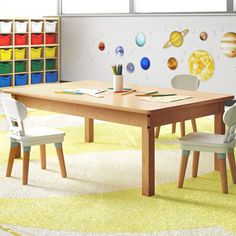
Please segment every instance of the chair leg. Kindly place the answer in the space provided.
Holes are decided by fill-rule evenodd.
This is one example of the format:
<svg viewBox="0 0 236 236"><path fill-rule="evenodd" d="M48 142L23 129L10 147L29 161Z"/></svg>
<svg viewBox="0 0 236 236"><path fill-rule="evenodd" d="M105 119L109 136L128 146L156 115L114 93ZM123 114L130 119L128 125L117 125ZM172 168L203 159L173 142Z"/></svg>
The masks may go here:
<svg viewBox="0 0 236 236"><path fill-rule="evenodd" d="M194 132L197 132L197 128L196 121L195 119L191 119L192 127Z"/></svg>
<svg viewBox="0 0 236 236"><path fill-rule="evenodd" d="M156 128L155 137L156 138L160 137L159 136L161 126L157 126Z"/></svg>
<svg viewBox="0 0 236 236"><path fill-rule="evenodd" d="M185 136L185 121L181 121L180 124L181 133L181 137Z"/></svg>
<svg viewBox="0 0 236 236"><path fill-rule="evenodd" d="M230 150L227 154L230 168L232 179L233 183L236 184L236 167L234 154L234 150Z"/></svg>
<svg viewBox="0 0 236 236"><path fill-rule="evenodd" d="M176 131L176 123L172 123L172 133L175 133Z"/></svg>
<svg viewBox="0 0 236 236"><path fill-rule="evenodd" d="M61 173L62 177L65 177L63 178L67 177L66 167L65 164L63 151L62 147L62 143L55 143L55 145L56 149L59 162Z"/></svg>
<svg viewBox="0 0 236 236"><path fill-rule="evenodd" d="M182 188L183 186L185 176L186 170L188 159L190 152L190 151L183 150L182 152L182 156L181 160L179 173L178 188Z"/></svg>
<svg viewBox="0 0 236 236"><path fill-rule="evenodd" d="M28 183L28 179L29 163L30 153L31 147L29 146L24 146L23 149L23 170L22 183L23 185L27 185Z"/></svg>
<svg viewBox="0 0 236 236"><path fill-rule="evenodd" d="M12 169L14 162L15 157L17 152L18 147L18 143L14 142L11 142L11 146L10 148L8 161L6 173L6 177L10 177L11 175Z"/></svg>
<svg viewBox="0 0 236 236"><path fill-rule="evenodd" d="M41 163L41 169L46 169L46 145L44 144L45 145L40 145L40 149Z"/></svg>
<svg viewBox="0 0 236 236"><path fill-rule="evenodd" d="M195 151L193 152L193 156L192 171L192 176L193 178L197 177L198 169L199 162L199 158L200 152L199 151Z"/></svg>
<svg viewBox="0 0 236 236"><path fill-rule="evenodd" d="M226 167L226 161L225 156L227 155L223 154L217 154L218 158L219 167L220 171L221 179L222 192L225 194L229 193L228 192L227 176ZM220 159L219 157L220 155Z"/></svg>

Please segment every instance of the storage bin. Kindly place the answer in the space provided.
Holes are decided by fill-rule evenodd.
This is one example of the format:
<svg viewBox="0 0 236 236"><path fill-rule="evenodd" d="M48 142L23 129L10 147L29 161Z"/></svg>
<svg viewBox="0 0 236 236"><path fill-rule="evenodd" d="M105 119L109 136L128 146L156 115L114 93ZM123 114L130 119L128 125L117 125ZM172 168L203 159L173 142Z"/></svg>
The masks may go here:
<svg viewBox="0 0 236 236"><path fill-rule="evenodd" d="M18 74L20 75L15 75L15 85L17 86L24 85L28 84L28 74Z"/></svg>
<svg viewBox="0 0 236 236"><path fill-rule="evenodd" d="M42 29L43 21L39 21L41 22L31 22L31 32L34 33L41 33L42 31Z"/></svg>
<svg viewBox="0 0 236 236"><path fill-rule="evenodd" d="M43 75L42 73L32 73L31 76L31 84L33 84L42 83Z"/></svg>
<svg viewBox="0 0 236 236"><path fill-rule="evenodd" d="M47 21L45 25L45 30L46 34L48 31L49 33L52 32L50 33L56 32L57 21L53 21L51 22Z"/></svg>
<svg viewBox="0 0 236 236"><path fill-rule="evenodd" d="M12 72L12 63L10 62L3 62L1 63L0 64L0 74L8 74Z"/></svg>
<svg viewBox="0 0 236 236"><path fill-rule="evenodd" d="M43 61L41 60L33 60L35 61L31 61L31 71L42 71L43 69Z"/></svg>
<svg viewBox="0 0 236 236"><path fill-rule="evenodd" d="M58 73L56 72L46 72L46 82L48 83L57 82L58 80Z"/></svg>
<svg viewBox="0 0 236 236"><path fill-rule="evenodd" d="M12 49L0 49L0 61L7 61L12 59Z"/></svg>
<svg viewBox="0 0 236 236"><path fill-rule="evenodd" d="M16 61L15 64L15 73L25 72L26 70L26 62L24 61Z"/></svg>
<svg viewBox="0 0 236 236"><path fill-rule="evenodd" d="M47 59L46 62L46 70L52 70L56 68L55 65L56 67L56 60L54 59Z"/></svg>
<svg viewBox="0 0 236 236"><path fill-rule="evenodd" d="M42 48L31 48L31 58L34 59L41 58L42 52Z"/></svg>
<svg viewBox="0 0 236 236"><path fill-rule="evenodd" d="M11 35L0 35L0 46L7 46L11 45Z"/></svg>
<svg viewBox="0 0 236 236"><path fill-rule="evenodd" d="M56 42L56 38L57 34L53 33L47 33L46 36L46 44L55 44Z"/></svg>
<svg viewBox="0 0 236 236"><path fill-rule="evenodd" d="M51 58L56 56L56 47L46 47L45 57L47 58Z"/></svg>
<svg viewBox="0 0 236 236"><path fill-rule="evenodd" d="M11 86L11 80L12 76L10 75L6 76L0 76L0 87L6 87Z"/></svg>
<svg viewBox="0 0 236 236"><path fill-rule="evenodd" d="M16 48L15 51L15 59L18 60L25 59L26 52L26 48Z"/></svg>
<svg viewBox="0 0 236 236"><path fill-rule="evenodd" d="M26 21L24 22L15 22L15 32L18 33L26 33L27 32L27 28L28 22Z"/></svg>
<svg viewBox="0 0 236 236"><path fill-rule="evenodd" d="M31 34L31 44L34 45L39 44L43 44L43 34Z"/></svg>
<svg viewBox="0 0 236 236"><path fill-rule="evenodd" d="M15 37L15 45L27 45L27 43L28 39L27 41L28 34L16 34Z"/></svg>
<svg viewBox="0 0 236 236"><path fill-rule="evenodd" d="M12 26L12 22L2 22L4 21L0 22L0 33L11 33Z"/></svg>

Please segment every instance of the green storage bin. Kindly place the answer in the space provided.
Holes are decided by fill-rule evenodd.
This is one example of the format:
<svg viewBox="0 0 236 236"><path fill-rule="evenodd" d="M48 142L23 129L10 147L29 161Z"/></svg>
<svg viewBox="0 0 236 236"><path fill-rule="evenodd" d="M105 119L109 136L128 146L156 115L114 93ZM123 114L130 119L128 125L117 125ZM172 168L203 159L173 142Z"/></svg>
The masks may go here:
<svg viewBox="0 0 236 236"><path fill-rule="evenodd" d="M12 72L12 63L10 62L3 62L1 63L0 64L0 74L8 74Z"/></svg>
<svg viewBox="0 0 236 236"><path fill-rule="evenodd" d="M42 71L43 69L43 61L41 60L34 60L32 61L31 62L31 71Z"/></svg>
<svg viewBox="0 0 236 236"><path fill-rule="evenodd" d="M15 64L15 73L24 72L26 71L26 62L24 61L16 61Z"/></svg>
<svg viewBox="0 0 236 236"><path fill-rule="evenodd" d="M46 70L51 70L55 69L56 64L56 60L52 59L47 59L46 62Z"/></svg>

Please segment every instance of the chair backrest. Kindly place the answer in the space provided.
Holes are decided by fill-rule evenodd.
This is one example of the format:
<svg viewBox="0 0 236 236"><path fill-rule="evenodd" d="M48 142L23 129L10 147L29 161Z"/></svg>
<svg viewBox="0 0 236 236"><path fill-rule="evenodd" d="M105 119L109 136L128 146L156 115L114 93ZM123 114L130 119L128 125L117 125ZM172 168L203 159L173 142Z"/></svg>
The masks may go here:
<svg viewBox="0 0 236 236"><path fill-rule="evenodd" d="M232 141L235 140L236 135L235 130L236 132L236 104L231 107L224 113L223 120L227 127L226 130L225 137L224 141L227 143Z"/></svg>
<svg viewBox="0 0 236 236"><path fill-rule="evenodd" d="M190 90L197 90L199 86L200 82L198 78L196 76L188 74L179 74L181 75L176 75L176 76L172 78L171 83L173 88L177 89Z"/></svg>
<svg viewBox="0 0 236 236"><path fill-rule="evenodd" d="M25 134L24 128L23 121L27 116L27 109L24 104L21 103L12 98L7 98L5 97L1 99L3 107L4 112L7 118L9 125L9 129L12 134L21 135L19 136L24 136Z"/></svg>

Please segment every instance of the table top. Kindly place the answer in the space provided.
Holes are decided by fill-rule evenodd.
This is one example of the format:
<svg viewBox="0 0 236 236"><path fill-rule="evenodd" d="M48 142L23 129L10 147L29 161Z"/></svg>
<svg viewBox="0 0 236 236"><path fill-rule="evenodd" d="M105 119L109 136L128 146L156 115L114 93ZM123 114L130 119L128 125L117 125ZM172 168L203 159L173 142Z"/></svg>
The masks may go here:
<svg viewBox="0 0 236 236"><path fill-rule="evenodd" d="M105 108L138 113L148 114L154 111L166 109L177 109L183 107L190 107L213 103L233 99L234 95L221 94L196 91L191 91L171 89L155 87L146 87L132 84L125 86L134 89L139 92L148 92L156 90L161 93L174 93L178 95L188 96L192 96L192 98L168 103L162 103L154 101L144 101L139 97L135 96L135 93L131 93L123 96L119 93L115 93L107 88L112 87L112 82L102 81L86 80L84 81L79 81L62 83L44 84L38 84L22 86L10 87L2 89L3 92L12 94L13 95L18 95L36 98L51 100L69 103ZM54 93L57 91L61 91L67 89L81 89L79 88L102 89L107 89L107 92L102 93L103 98L99 98L87 95L88 94L79 95Z"/></svg>

